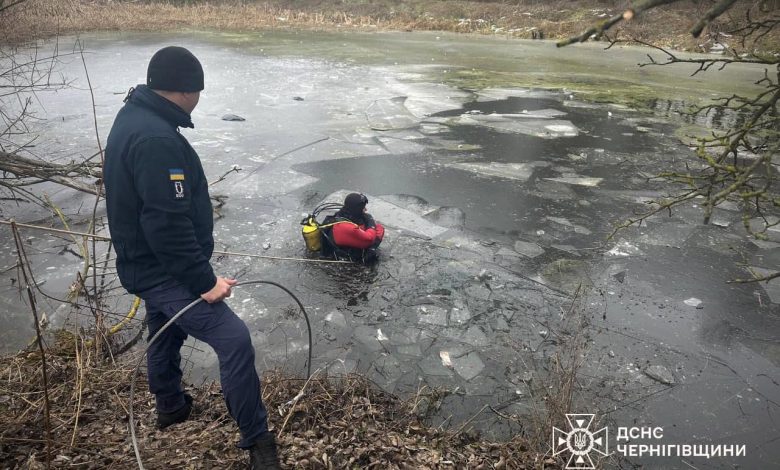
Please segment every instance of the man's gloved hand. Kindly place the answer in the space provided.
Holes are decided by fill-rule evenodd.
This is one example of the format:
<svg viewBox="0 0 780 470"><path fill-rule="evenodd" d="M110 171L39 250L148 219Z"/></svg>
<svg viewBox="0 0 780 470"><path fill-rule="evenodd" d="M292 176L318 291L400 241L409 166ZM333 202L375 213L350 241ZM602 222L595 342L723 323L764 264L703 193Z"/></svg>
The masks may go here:
<svg viewBox="0 0 780 470"><path fill-rule="evenodd" d="M374 218L368 213L364 213L363 215L366 229L371 228L375 228L376 224Z"/></svg>

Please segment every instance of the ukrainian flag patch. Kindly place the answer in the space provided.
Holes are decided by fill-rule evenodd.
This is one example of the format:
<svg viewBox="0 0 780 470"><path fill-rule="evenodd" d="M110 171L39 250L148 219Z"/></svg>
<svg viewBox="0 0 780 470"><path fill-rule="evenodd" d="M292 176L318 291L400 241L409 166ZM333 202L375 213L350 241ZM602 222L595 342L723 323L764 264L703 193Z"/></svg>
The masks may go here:
<svg viewBox="0 0 780 470"><path fill-rule="evenodd" d="M169 169L170 180L173 181L184 181L185 178L184 175L183 169Z"/></svg>

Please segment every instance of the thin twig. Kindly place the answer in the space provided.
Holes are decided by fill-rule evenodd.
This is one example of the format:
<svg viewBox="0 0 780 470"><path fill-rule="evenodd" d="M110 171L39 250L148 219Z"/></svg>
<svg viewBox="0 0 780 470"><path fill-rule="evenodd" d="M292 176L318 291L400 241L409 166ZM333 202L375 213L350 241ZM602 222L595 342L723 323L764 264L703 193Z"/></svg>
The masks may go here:
<svg viewBox="0 0 780 470"><path fill-rule="evenodd" d="M46 444L45 461L47 470L51 465L51 451L52 443L49 393L46 354L43 345L39 319L34 296L29 280L27 272L29 268L29 264L27 263L22 240L18 230L12 220L11 226L17 251L18 260L21 270L34 320L38 345L41 356L42 370L42 376L44 392L44 410L45 422Z"/></svg>
<svg viewBox="0 0 780 470"><path fill-rule="evenodd" d="M320 371L319 367L318 369L313 372L306 381L301 389L295 397L289 402L291 406L289 411L277 434L278 438L282 436L285 427L293 413L296 405L304 395L304 393L308 385L311 381Z"/></svg>
<svg viewBox="0 0 780 470"><path fill-rule="evenodd" d="M77 370L77 393L78 397L74 421L74 426L70 444L71 449L75 445L75 441L77 433L81 409L84 374L84 365L82 361L80 350L79 339L78 335L74 335L74 340L76 359L75 359Z"/></svg>

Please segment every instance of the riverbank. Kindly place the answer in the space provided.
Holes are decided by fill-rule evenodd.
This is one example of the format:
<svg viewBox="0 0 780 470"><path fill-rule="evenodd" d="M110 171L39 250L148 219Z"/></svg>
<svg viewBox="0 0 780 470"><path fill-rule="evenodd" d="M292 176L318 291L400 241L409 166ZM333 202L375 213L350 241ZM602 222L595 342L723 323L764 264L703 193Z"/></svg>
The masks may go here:
<svg viewBox="0 0 780 470"><path fill-rule="evenodd" d="M382 391L360 376L326 377L316 373L310 381L274 371L263 378L264 399L269 411L269 420L278 437L281 461L286 468L433 468L560 469L555 460L531 451L528 442L520 436L508 442L492 442L480 439L465 426L450 430L427 427L421 418L445 395L435 390L423 390L406 403ZM137 464L127 429L130 378L134 362L129 356L113 362L95 361L94 350L75 340L71 343L65 341L47 350L45 372L49 385L44 386L41 356L37 348L0 359L0 372L4 378L0 399L0 460L5 468L47 468L47 460L52 468L133 468ZM239 438L237 427L228 414L218 383L187 387L196 404L189 420L163 431L156 431L153 398L146 391L146 383L142 372L138 377L133 405L141 457L146 468L229 469L244 468L247 454L233 445Z"/></svg>
<svg viewBox="0 0 780 470"><path fill-rule="evenodd" d="M176 31L190 28L240 32L279 29L383 31L445 31L486 34L532 39L562 39L577 35L598 22L620 13L623 3L590 0L573 3L565 1L508 3L460 0L447 1L399 0L348 3L340 0L325 0L245 2L212 1L180 2L158 1L138 2L95 0L29 0L3 12L0 18L0 40L5 43L14 43L37 38L97 31ZM708 51L717 43L733 42L736 47L739 40L726 33L745 17L747 5L739 3L712 24L700 38L692 38L688 32L694 21L706 11L707 6L688 1L657 9L631 22L622 23L613 30L623 38L631 38L681 50L701 52ZM780 49L780 31L774 31L761 39L756 48L766 52ZM751 11L754 15L772 15L771 9L765 12Z"/></svg>

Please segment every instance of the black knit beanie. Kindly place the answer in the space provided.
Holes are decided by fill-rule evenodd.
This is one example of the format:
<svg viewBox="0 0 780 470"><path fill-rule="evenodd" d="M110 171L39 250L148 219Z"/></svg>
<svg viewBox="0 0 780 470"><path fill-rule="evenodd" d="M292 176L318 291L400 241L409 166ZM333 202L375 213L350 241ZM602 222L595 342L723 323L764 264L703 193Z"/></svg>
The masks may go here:
<svg viewBox="0 0 780 470"><path fill-rule="evenodd" d="M204 75L202 66L196 57L188 50L182 47L170 46L157 51L150 60L147 72L147 86L154 90L186 92L196 92L204 89Z"/></svg>

